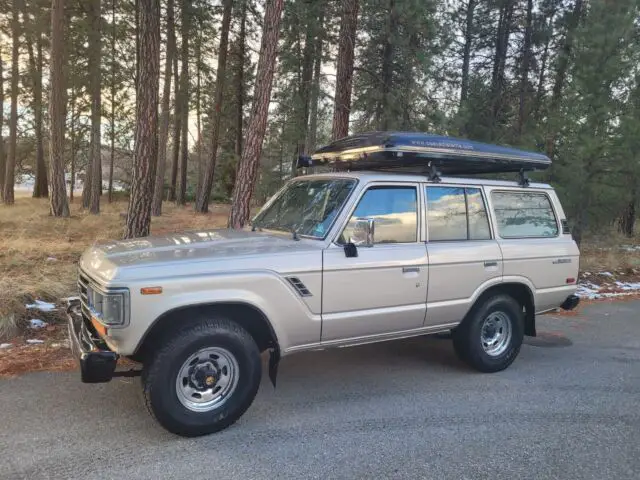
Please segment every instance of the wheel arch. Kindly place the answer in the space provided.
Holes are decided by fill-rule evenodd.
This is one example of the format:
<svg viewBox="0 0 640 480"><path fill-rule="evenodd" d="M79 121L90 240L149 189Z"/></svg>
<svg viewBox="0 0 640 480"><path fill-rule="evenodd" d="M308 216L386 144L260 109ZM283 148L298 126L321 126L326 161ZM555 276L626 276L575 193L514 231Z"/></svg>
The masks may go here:
<svg viewBox="0 0 640 480"><path fill-rule="evenodd" d="M191 325L201 319L203 315L212 314L218 314L228 318L245 328L253 338L261 352L271 349L279 355L279 345L278 338L272 325L268 318L261 309L249 303L236 301L234 302L216 302L176 307L163 313L151 324L138 344L131 358L142 363L153 351L153 346L162 342L165 337Z"/></svg>
<svg viewBox="0 0 640 480"><path fill-rule="evenodd" d="M481 305L487 298L499 294L505 294L510 296L520 303L524 310L525 318L524 331L526 336L536 336L535 307L535 298L532 290L530 286L523 282L515 280L511 280L506 282L492 285L485 289L477 298L466 316L471 314L477 306Z"/></svg>

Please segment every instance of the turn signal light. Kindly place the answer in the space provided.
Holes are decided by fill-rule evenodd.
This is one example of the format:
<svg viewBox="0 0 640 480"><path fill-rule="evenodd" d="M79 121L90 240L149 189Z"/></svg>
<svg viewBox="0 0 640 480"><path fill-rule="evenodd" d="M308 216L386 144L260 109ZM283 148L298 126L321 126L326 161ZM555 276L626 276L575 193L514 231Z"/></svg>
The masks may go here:
<svg viewBox="0 0 640 480"><path fill-rule="evenodd" d="M163 291L162 287L156 286L158 287L145 287L141 288L140 293L143 295L155 295L162 294Z"/></svg>
<svg viewBox="0 0 640 480"><path fill-rule="evenodd" d="M570 277L566 279L566 283L569 284L574 284L576 283L576 279L571 277Z"/></svg>

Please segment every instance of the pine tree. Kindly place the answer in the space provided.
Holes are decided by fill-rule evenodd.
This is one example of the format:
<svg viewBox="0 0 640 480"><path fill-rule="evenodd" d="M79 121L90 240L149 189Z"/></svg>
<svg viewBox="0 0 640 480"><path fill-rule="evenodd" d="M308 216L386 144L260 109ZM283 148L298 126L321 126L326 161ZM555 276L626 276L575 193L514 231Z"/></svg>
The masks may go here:
<svg viewBox="0 0 640 480"><path fill-rule="evenodd" d="M51 49L50 72L50 95L49 106L50 128L50 148L49 146L51 181L50 204L51 214L57 217L68 217L70 212L66 194L64 159L65 100L65 93L66 88L64 74L65 68L64 64L65 14L65 7L64 0L52 0L51 15Z"/></svg>
<svg viewBox="0 0 640 480"><path fill-rule="evenodd" d="M162 212L162 202L164 194L164 189L168 144L171 88L172 68L176 51L176 47L174 9L174 0L167 0L166 35L166 57L164 71L163 94L160 118L159 137L159 147L153 200L152 205L152 215L156 216L160 216Z"/></svg>
<svg viewBox="0 0 640 480"><path fill-rule="evenodd" d="M215 102L212 111L212 127L210 157L202 184L202 188L196 202L195 207L196 211L203 213L207 212L213 181L217 159L222 107L226 70L229 31L231 18L232 0L224 0L224 8L219 52L218 55L218 64L216 75Z"/></svg>
<svg viewBox="0 0 640 480"><path fill-rule="evenodd" d="M342 0L342 7L337 68L335 101L333 122L332 139L338 139L348 135L349 125L349 118L351 107L351 96L354 62L354 52L356 40L356 33L359 4L359 0Z"/></svg>
<svg viewBox="0 0 640 480"><path fill-rule="evenodd" d="M12 5L12 19L11 24L12 44L10 92L11 100L9 129L10 127L9 148L9 152L5 170L5 176L3 200L6 205L14 205L14 189L17 145L18 111L19 53L19 44L21 31L19 20L19 0Z"/></svg>
<svg viewBox="0 0 640 480"><path fill-rule="evenodd" d="M140 66L137 96L137 122L131 196L128 207L124 238L132 238L150 235L151 208L155 178L155 170L158 147L157 141L160 61L160 9L159 0L138 0L140 31L140 56L145 59Z"/></svg>
<svg viewBox="0 0 640 480"><path fill-rule="evenodd" d="M250 214L250 203L255 185L258 168L267 122L268 110L275 67L277 48L280 31L280 25L283 6L283 0L267 0L264 18L262 39L258 63L254 100L242 156L239 163L235 186L233 192L233 200L229 218L229 227L237 229L242 228L248 221Z"/></svg>

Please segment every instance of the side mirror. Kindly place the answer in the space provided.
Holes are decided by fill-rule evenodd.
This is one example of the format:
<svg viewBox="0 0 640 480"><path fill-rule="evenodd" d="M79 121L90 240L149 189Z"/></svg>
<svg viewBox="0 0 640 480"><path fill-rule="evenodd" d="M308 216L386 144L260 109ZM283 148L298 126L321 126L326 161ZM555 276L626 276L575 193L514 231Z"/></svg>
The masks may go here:
<svg viewBox="0 0 640 480"><path fill-rule="evenodd" d="M349 242L356 246L363 247L373 247L374 243L375 224L373 219L362 219L356 221L354 226L352 235L349 240Z"/></svg>

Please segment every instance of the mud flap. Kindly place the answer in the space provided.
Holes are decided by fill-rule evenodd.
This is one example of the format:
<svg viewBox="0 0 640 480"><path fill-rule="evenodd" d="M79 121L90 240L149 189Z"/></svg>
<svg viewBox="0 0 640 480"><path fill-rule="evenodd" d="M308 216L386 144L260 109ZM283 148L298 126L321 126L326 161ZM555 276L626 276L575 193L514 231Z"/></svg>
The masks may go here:
<svg viewBox="0 0 640 480"><path fill-rule="evenodd" d="M279 350L276 348L270 350L269 365L269 377L275 389L276 386L276 380L279 362L280 360L280 355Z"/></svg>

